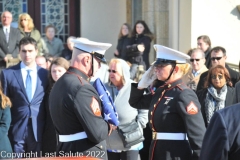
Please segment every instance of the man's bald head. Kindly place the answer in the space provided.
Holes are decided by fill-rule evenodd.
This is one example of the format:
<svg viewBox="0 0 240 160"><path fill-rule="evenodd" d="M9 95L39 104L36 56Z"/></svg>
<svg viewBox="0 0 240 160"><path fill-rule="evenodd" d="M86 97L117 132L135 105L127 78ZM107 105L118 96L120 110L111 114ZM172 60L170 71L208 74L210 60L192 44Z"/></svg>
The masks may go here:
<svg viewBox="0 0 240 160"><path fill-rule="evenodd" d="M106 60L104 57L104 55L107 49L112 46L112 44L106 43L97 42L91 41L86 38L81 37L73 40L72 41L74 44L74 48L72 53L71 66L72 66L81 70L87 75L90 77L94 76L95 74L101 66L101 62L106 62Z"/></svg>
<svg viewBox="0 0 240 160"><path fill-rule="evenodd" d="M43 67L41 68L47 69L47 65L46 58L43 56L36 56L35 60L38 66Z"/></svg>
<svg viewBox="0 0 240 160"><path fill-rule="evenodd" d="M77 68L82 71L87 75L90 77L94 76L97 71L101 66L101 64L100 60L96 59L91 53L87 53L83 51L76 48L74 48L73 51L71 62L71 66Z"/></svg>
<svg viewBox="0 0 240 160"><path fill-rule="evenodd" d="M12 13L8 11L4 11L3 13L2 11L1 17L2 17L6 14L12 17Z"/></svg>
<svg viewBox="0 0 240 160"><path fill-rule="evenodd" d="M74 48L72 53L71 66L72 64L73 66L74 62L80 62L83 57L91 54L87 53L84 52L84 51Z"/></svg>

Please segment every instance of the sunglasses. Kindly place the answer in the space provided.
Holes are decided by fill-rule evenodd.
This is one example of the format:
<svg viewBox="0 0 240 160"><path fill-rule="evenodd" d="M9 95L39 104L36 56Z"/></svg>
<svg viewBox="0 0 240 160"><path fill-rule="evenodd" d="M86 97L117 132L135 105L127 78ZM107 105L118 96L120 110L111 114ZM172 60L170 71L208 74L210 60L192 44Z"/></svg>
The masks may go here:
<svg viewBox="0 0 240 160"><path fill-rule="evenodd" d="M215 79L214 80L218 78L220 81L223 77L223 75L211 75L211 79Z"/></svg>
<svg viewBox="0 0 240 160"><path fill-rule="evenodd" d="M111 73L116 73L117 71L116 70L112 70L108 69L108 72L110 73L113 72Z"/></svg>
<svg viewBox="0 0 240 160"><path fill-rule="evenodd" d="M211 57L211 59L212 61L219 60L223 57Z"/></svg>
<svg viewBox="0 0 240 160"><path fill-rule="evenodd" d="M190 62L198 61L197 62L201 60L199 59L190 59Z"/></svg>

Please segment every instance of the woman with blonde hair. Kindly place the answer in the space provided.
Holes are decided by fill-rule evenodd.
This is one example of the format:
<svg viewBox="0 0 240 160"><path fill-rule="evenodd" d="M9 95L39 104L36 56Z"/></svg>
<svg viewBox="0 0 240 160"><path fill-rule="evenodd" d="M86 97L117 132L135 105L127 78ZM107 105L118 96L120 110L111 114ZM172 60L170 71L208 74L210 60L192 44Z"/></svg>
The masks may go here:
<svg viewBox="0 0 240 160"><path fill-rule="evenodd" d="M138 84L132 84L131 95L129 101L130 105L139 109L149 109L149 124L152 131L152 141L149 153L149 159L154 160L162 160L177 159L182 160L197 159L199 158L203 137L206 130L201 112L201 106L195 93L182 82L182 76L187 73L189 69L189 65L186 60L190 58L188 55L164 46L158 45L153 45L157 53L157 58L153 65L146 71ZM144 94L145 88L148 88L149 92L148 94Z"/></svg>
<svg viewBox="0 0 240 160"><path fill-rule="evenodd" d="M119 123L118 130L125 126L132 126L136 125L142 134L144 128L146 127L148 111L143 109L136 109L131 107L128 101L130 96L131 88L131 83L134 83L134 81L130 79L130 68L126 61L119 59L111 59L109 66L109 83L105 84L114 102L118 116ZM121 132L113 131L111 135L107 138L108 160L137 160L139 151L143 148L142 137L137 137L137 134L133 134L135 140L128 145L126 145L125 141L121 137ZM130 130L133 132L133 129Z"/></svg>
<svg viewBox="0 0 240 160"><path fill-rule="evenodd" d="M120 58L124 60L127 60L127 48L125 48L129 45L131 45L131 27L128 23L124 23L121 27L118 37L118 41L116 50L114 54L114 56Z"/></svg>
<svg viewBox="0 0 240 160"><path fill-rule="evenodd" d="M36 29L34 25L33 20L30 15L26 13L23 13L19 15L18 23L18 27L20 31L21 35L21 38L26 37L31 37L35 40L36 40L38 48L38 54L41 54L42 52L42 41L40 32Z"/></svg>
<svg viewBox="0 0 240 160"><path fill-rule="evenodd" d="M6 157L7 155L7 153L12 153L12 149L8 136L8 131L10 126L11 120L11 115L10 108L12 104L11 103L9 98L3 94L2 89L1 87L0 92L0 126L0 151L4 151L5 154L0 154L0 159L5 158L3 159L9 158L13 158L11 157Z"/></svg>

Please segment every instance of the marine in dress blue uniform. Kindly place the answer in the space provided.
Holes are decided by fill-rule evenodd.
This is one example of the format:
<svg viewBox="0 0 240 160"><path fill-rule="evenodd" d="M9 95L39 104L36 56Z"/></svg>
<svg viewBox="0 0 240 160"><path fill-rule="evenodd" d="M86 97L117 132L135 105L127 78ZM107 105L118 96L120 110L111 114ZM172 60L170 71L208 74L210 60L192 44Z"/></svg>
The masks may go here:
<svg viewBox="0 0 240 160"><path fill-rule="evenodd" d="M179 70L178 64L184 64L189 57L185 54L160 45L154 45L155 49L157 52L157 59L153 65L157 67L159 64L163 68L167 65L172 65L169 75L166 79L154 80L155 86L150 86L151 94L144 94L144 90L140 88L146 88L149 81L153 82L154 78L153 66L146 72L139 84L132 84L131 96L129 102L134 108L143 109L149 109L149 122L152 133L152 141L149 153L149 160L170 160L174 159L187 160L197 160L199 159L202 141L205 131L205 127L198 100L196 94L182 82L181 77L170 82L169 80L173 74L177 74L177 70Z"/></svg>
<svg viewBox="0 0 240 160"><path fill-rule="evenodd" d="M56 130L59 135L59 143L57 147L57 156L73 156L82 157L83 155L89 157L97 157L103 159L107 159L106 146L105 140L111 130L112 125L109 125L103 118L101 113L102 113L101 101L95 88L89 83L89 79L94 73L96 62L100 66L101 61L105 61L104 54L107 49L111 46L111 44L95 42L80 38L73 41L74 43L73 57L71 62L71 66L68 70L54 85L49 98L50 113ZM88 67L88 71L84 70Z"/></svg>

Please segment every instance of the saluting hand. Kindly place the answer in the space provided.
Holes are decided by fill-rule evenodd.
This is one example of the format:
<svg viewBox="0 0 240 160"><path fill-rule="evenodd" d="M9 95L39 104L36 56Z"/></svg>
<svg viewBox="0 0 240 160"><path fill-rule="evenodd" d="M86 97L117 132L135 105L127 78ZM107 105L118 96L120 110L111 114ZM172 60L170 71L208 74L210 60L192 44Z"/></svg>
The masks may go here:
<svg viewBox="0 0 240 160"><path fill-rule="evenodd" d="M153 83L153 81L157 79L157 77L154 71L154 66L151 66L142 76L142 77L138 84L138 89L142 89L146 88Z"/></svg>

